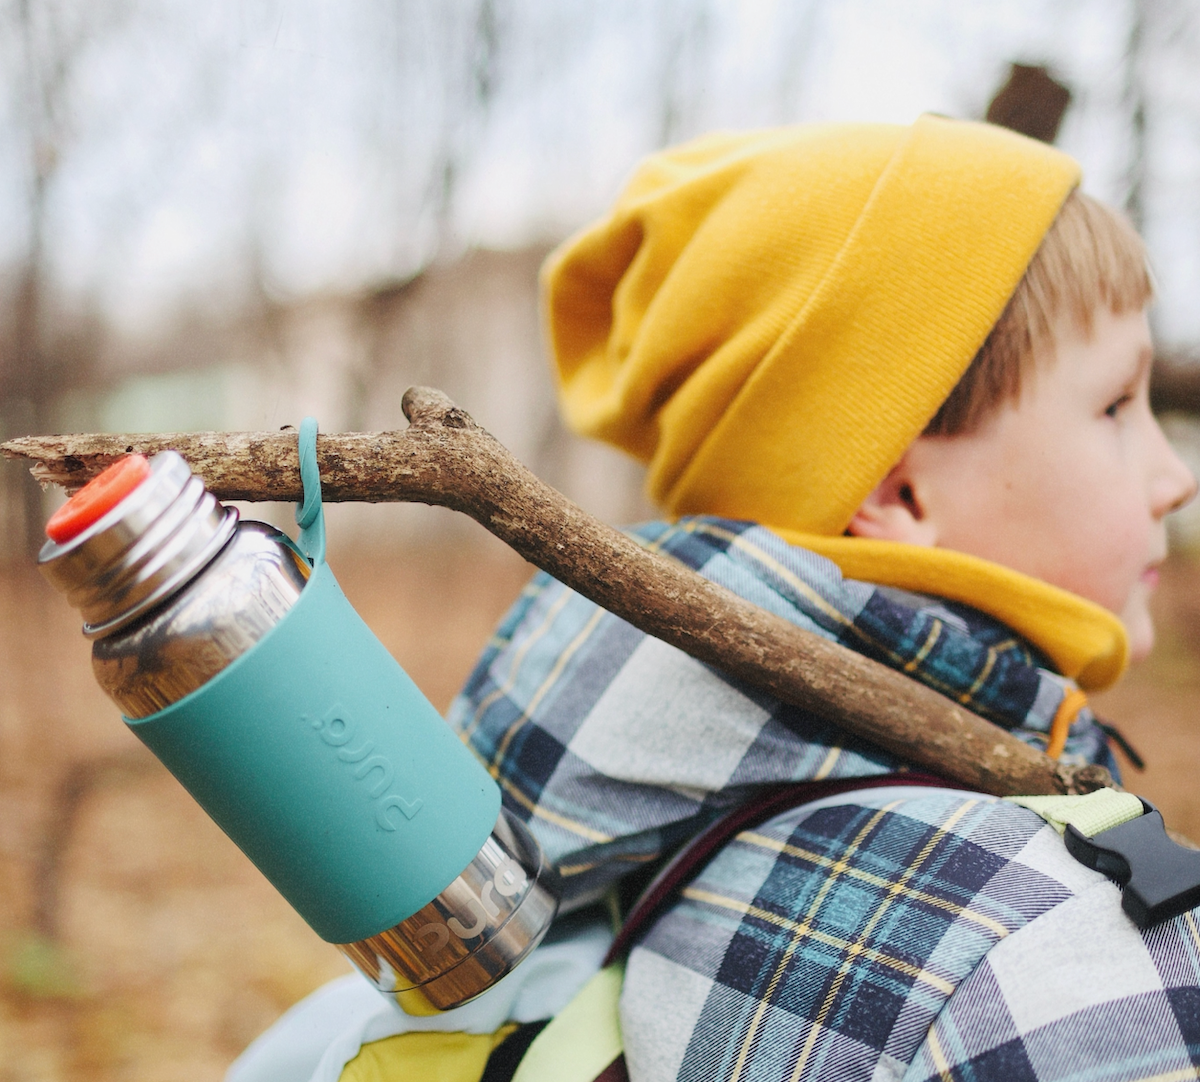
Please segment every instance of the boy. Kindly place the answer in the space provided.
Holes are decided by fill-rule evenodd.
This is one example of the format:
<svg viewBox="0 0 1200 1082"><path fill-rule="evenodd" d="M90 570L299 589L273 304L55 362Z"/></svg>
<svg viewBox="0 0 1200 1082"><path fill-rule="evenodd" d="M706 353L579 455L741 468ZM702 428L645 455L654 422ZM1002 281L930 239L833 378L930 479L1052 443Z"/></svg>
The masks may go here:
<svg viewBox="0 0 1200 1082"><path fill-rule="evenodd" d="M651 495L672 515L721 515L650 528L643 535L747 596L911 673L1037 743L1063 742L1068 756L1110 761L1078 689L1107 686L1153 641L1146 601L1165 548L1163 517L1193 495L1194 480L1168 447L1148 408L1150 286L1141 242L1117 215L1075 193L1076 167L1060 153L993 128L923 117L911 130L839 127L709 137L644 164L611 215L553 256L546 273L547 320L568 421L647 460ZM1075 863L1054 834L1026 810L959 794L880 789L788 813L729 845L631 953L620 1006L632 1079L926 1077L1099 1077L1137 1062L1138 1077L1190 1068L1199 998L1186 921L1140 936L1119 910L1117 890ZM509 619L452 715L565 871L568 897L592 895L766 783L894 771L895 762L657 645L546 582Z"/></svg>
<svg viewBox="0 0 1200 1082"><path fill-rule="evenodd" d="M647 461L649 492L674 521L641 528L643 539L763 606L905 671L1057 756L1114 765L1082 691L1108 686L1153 640L1146 602L1165 551L1163 516L1192 497L1196 483L1168 447L1148 408L1150 284L1137 235L1114 213L1075 193L1077 166L1059 152L995 128L925 117L911 128L839 125L709 137L649 159L608 218L560 248L544 272L549 335L568 422ZM1075 1079L1200 1077L1200 933L1193 913L1142 935L1120 911L1117 888L1072 860L1055 832L1027 809L974 794L912 786L846 792L783 813L727 844L632 949L621 990L620 1025L631 1079ZM780 782L893 775L904 763L646 637L541 575L509 614L452 710L451 721L487 763L564 876L564 910L579 912L676 849L718 815ZM554 1022L536 1042L521 1079L566 1078L584 1056ZM402 1068L418 1039L411 1035L366 1044L343 1078Z"/></svg>

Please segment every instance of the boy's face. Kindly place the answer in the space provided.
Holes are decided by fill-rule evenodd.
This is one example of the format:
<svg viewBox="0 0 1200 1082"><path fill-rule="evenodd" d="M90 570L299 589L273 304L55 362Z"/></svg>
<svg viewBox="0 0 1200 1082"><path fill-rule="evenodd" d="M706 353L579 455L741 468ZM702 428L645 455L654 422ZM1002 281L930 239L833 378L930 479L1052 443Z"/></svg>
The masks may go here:
<svg viewBox="0 0 1200 1082"><path fill-rule="evenodd" d="M1197 482L1170 447L1149 407L1148 386L1152 347L1145 311L1117 315L1098 310L1090 339L1065 320L1056 331L1056 357L1040 359L1015 405L1001 407L979 431L964 436L919 438L872 500L877 500L890 483L912 518L910 540L947 547L988 559L1093 600L1119 615L1127 626L1133 657L1145 656L1154 642L1148 602L1166 551L1165 515L1190 500ZM852 532L882 537L881 531L852 527Z"/></svg>

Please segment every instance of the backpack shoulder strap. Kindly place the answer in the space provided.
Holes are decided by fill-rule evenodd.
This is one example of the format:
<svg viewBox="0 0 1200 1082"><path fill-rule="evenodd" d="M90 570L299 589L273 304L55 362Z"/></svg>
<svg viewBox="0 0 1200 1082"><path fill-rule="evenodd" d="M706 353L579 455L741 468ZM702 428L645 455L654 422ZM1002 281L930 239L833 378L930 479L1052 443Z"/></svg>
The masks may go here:
<svg viewBox="0 0 1200 1082"><path fill-rule="evenodd" d="M513 1076L513 1082L621 1082L626 1078L618 1006L624 971L624 964L614 964L601 969L534 1040Z"/></svg>
<svg viewBox="0 0 1200 1082"><path fill-rule="evenodd" d="M880 787L915 786L946 788L963 788L959 784L931 774L913 771L860 778L799 782L765 790L750 801L715 821L685 844L654 878L631 908L605 958L606 965L623 958L661 913L725 845L741 832L755 827L781 813L814 801L843 793Z"/></svg>

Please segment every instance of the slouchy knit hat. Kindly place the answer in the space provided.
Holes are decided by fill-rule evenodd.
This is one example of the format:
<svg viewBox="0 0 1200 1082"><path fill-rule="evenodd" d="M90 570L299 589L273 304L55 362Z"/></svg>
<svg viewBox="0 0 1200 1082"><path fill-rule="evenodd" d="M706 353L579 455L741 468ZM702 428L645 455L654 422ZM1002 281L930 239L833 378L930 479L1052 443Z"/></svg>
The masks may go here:
<svg viewBox="0 0 1200 1082"><path fill-rule="evenodd" d="M648 464L649 496L669 514L712 513L814 534L836 535L931 419L987 337L1080 173L1074 160L1052 148L994 126L925 116L910 127L838 124L712 135L650 157L639 167L608 217L563 244L543 269L545 311L564 415L575 431L613 443Z"/></svg>

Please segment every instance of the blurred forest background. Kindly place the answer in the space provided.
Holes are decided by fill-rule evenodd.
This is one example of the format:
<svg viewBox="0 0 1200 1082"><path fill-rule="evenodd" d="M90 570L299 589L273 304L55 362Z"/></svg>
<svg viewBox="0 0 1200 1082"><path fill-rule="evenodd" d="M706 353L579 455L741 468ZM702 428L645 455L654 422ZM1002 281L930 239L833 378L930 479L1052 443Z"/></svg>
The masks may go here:
<svg viewBox="0 0 1200 1082"><path fill-rule="evenodd" d="M1088 191L1125 208L1147 237L1158 279L1156 401L1172 438L1195 468L1200 458L1200 12L1191 0L639 0L251 0L0 0L0 440L32 432L272 429L314 413L325 431L402 428L401 393L413 382L442 387L544 478L603 518L619 523L646 515L638 468L615 453L574 440L559 425L540 341L536 271L548 248L603 209L640 154L713 128L843 119L909 122L922 111L999 120L1053 141L1083 161ZM315 937L130 735L93 681L77 619L31 567L52 502L15 463L0 462L0 921L0 1080L217 1080L237 1053L291 1003L347 967ZM331 559L352 601L439 708L444 708L530 569L471 523L435 508L337 506L330 510ZM1100 703L1149 760L1129 784L1161 805L1174 826L1200 838L1196 703L1200 670L1200 512L1180 516L1158 599L1160 644L1150 661ZM256 507L252 514L287 523L289 509Z"/></svg>

